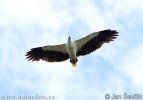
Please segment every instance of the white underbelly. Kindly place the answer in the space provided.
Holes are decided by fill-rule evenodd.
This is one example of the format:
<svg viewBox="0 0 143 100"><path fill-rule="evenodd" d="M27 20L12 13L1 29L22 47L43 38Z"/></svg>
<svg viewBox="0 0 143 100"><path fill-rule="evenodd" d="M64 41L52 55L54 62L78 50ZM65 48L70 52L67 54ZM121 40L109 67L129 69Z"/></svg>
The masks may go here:
<svg viewBox="0 0 143 100"><path fill-rule="evenodd" d="M74 43L75 42L70 42L72 43L67 43L67 44L66 48L67 46L67 50L69 54L70 58L76 58L76 47Z"/></svg>

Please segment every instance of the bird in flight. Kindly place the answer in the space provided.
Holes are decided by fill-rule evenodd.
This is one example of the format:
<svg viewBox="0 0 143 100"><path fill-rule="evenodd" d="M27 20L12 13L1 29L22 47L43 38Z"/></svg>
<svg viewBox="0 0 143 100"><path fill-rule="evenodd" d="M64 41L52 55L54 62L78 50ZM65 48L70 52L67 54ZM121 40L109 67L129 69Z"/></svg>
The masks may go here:
<svg viewBox="0 0 143 100"><path fill-rule="evenodd" d="M28 60L35 61L39 61L40 59L49 62L59 62L64 61L68 59L70 59L71 64L72 62L73 67L75 67L78 61L77 57L86 55L91 53L101 47L103 43L110 43L108 42L112 41L117 38L118 34L119 33L115 30L107 29L108 30L97 31L99 32L94 32L88 35L87 36L77 40L73 41L72 42L71 37L68 37L68 39L67 43L63 44L55 45L50 45L39 47L33 48L28 52L26 53L26 57Z"/></svg>

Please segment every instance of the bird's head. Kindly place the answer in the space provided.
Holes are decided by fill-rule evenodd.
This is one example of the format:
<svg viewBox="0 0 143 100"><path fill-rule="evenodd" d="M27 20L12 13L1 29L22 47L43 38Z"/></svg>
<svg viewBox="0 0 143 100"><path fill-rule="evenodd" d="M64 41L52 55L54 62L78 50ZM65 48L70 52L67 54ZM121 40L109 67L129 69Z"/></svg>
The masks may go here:
<svg viewBox="0 0 143 100"><path fill-rule="evenodd" d="M68 40L69 41L71 41L71 37L69 35Z"/></svg>

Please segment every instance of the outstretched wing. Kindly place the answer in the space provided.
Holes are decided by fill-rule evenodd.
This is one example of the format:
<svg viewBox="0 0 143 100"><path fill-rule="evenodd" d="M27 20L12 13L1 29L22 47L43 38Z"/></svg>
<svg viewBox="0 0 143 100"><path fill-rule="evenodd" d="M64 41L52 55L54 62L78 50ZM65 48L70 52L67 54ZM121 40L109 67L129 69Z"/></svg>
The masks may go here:
<svg viewBox="0 0 143 100"><path fill-rule="evenodd" d="M68 59L69 57L66 47L66 45L64 44L60 44L62 45L47 46L40 47L34 48L32 48L29 52L28 51L26 55L28 60L37 61L41 60L39 59L49 62L58 62L63 61Z"/></svg>
<svg viewBox="0 0 143 100"><path fill-rule="evenodd" d="M77 47L77 56L82 56L90 53L101 47L103 43L110 43L108 42L113 41L113 39L117 38L118 34L119 33L115 30L112 30L108 29L106 30L105 30L97 32L92 33L89 35L81 39L75 41L75 43Z"/></svg>

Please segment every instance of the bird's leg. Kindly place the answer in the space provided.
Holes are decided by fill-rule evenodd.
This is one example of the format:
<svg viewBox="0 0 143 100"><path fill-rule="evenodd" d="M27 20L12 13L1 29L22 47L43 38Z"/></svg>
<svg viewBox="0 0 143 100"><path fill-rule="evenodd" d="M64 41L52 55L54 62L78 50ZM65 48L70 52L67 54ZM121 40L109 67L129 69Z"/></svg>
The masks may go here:
<svg viewBox="0 0 143 100"><path fill-rule="evenodd" d="M76 67L78 61L77 57L76 59L70 59L71 64L72 62L73 67Z"/></svg>

